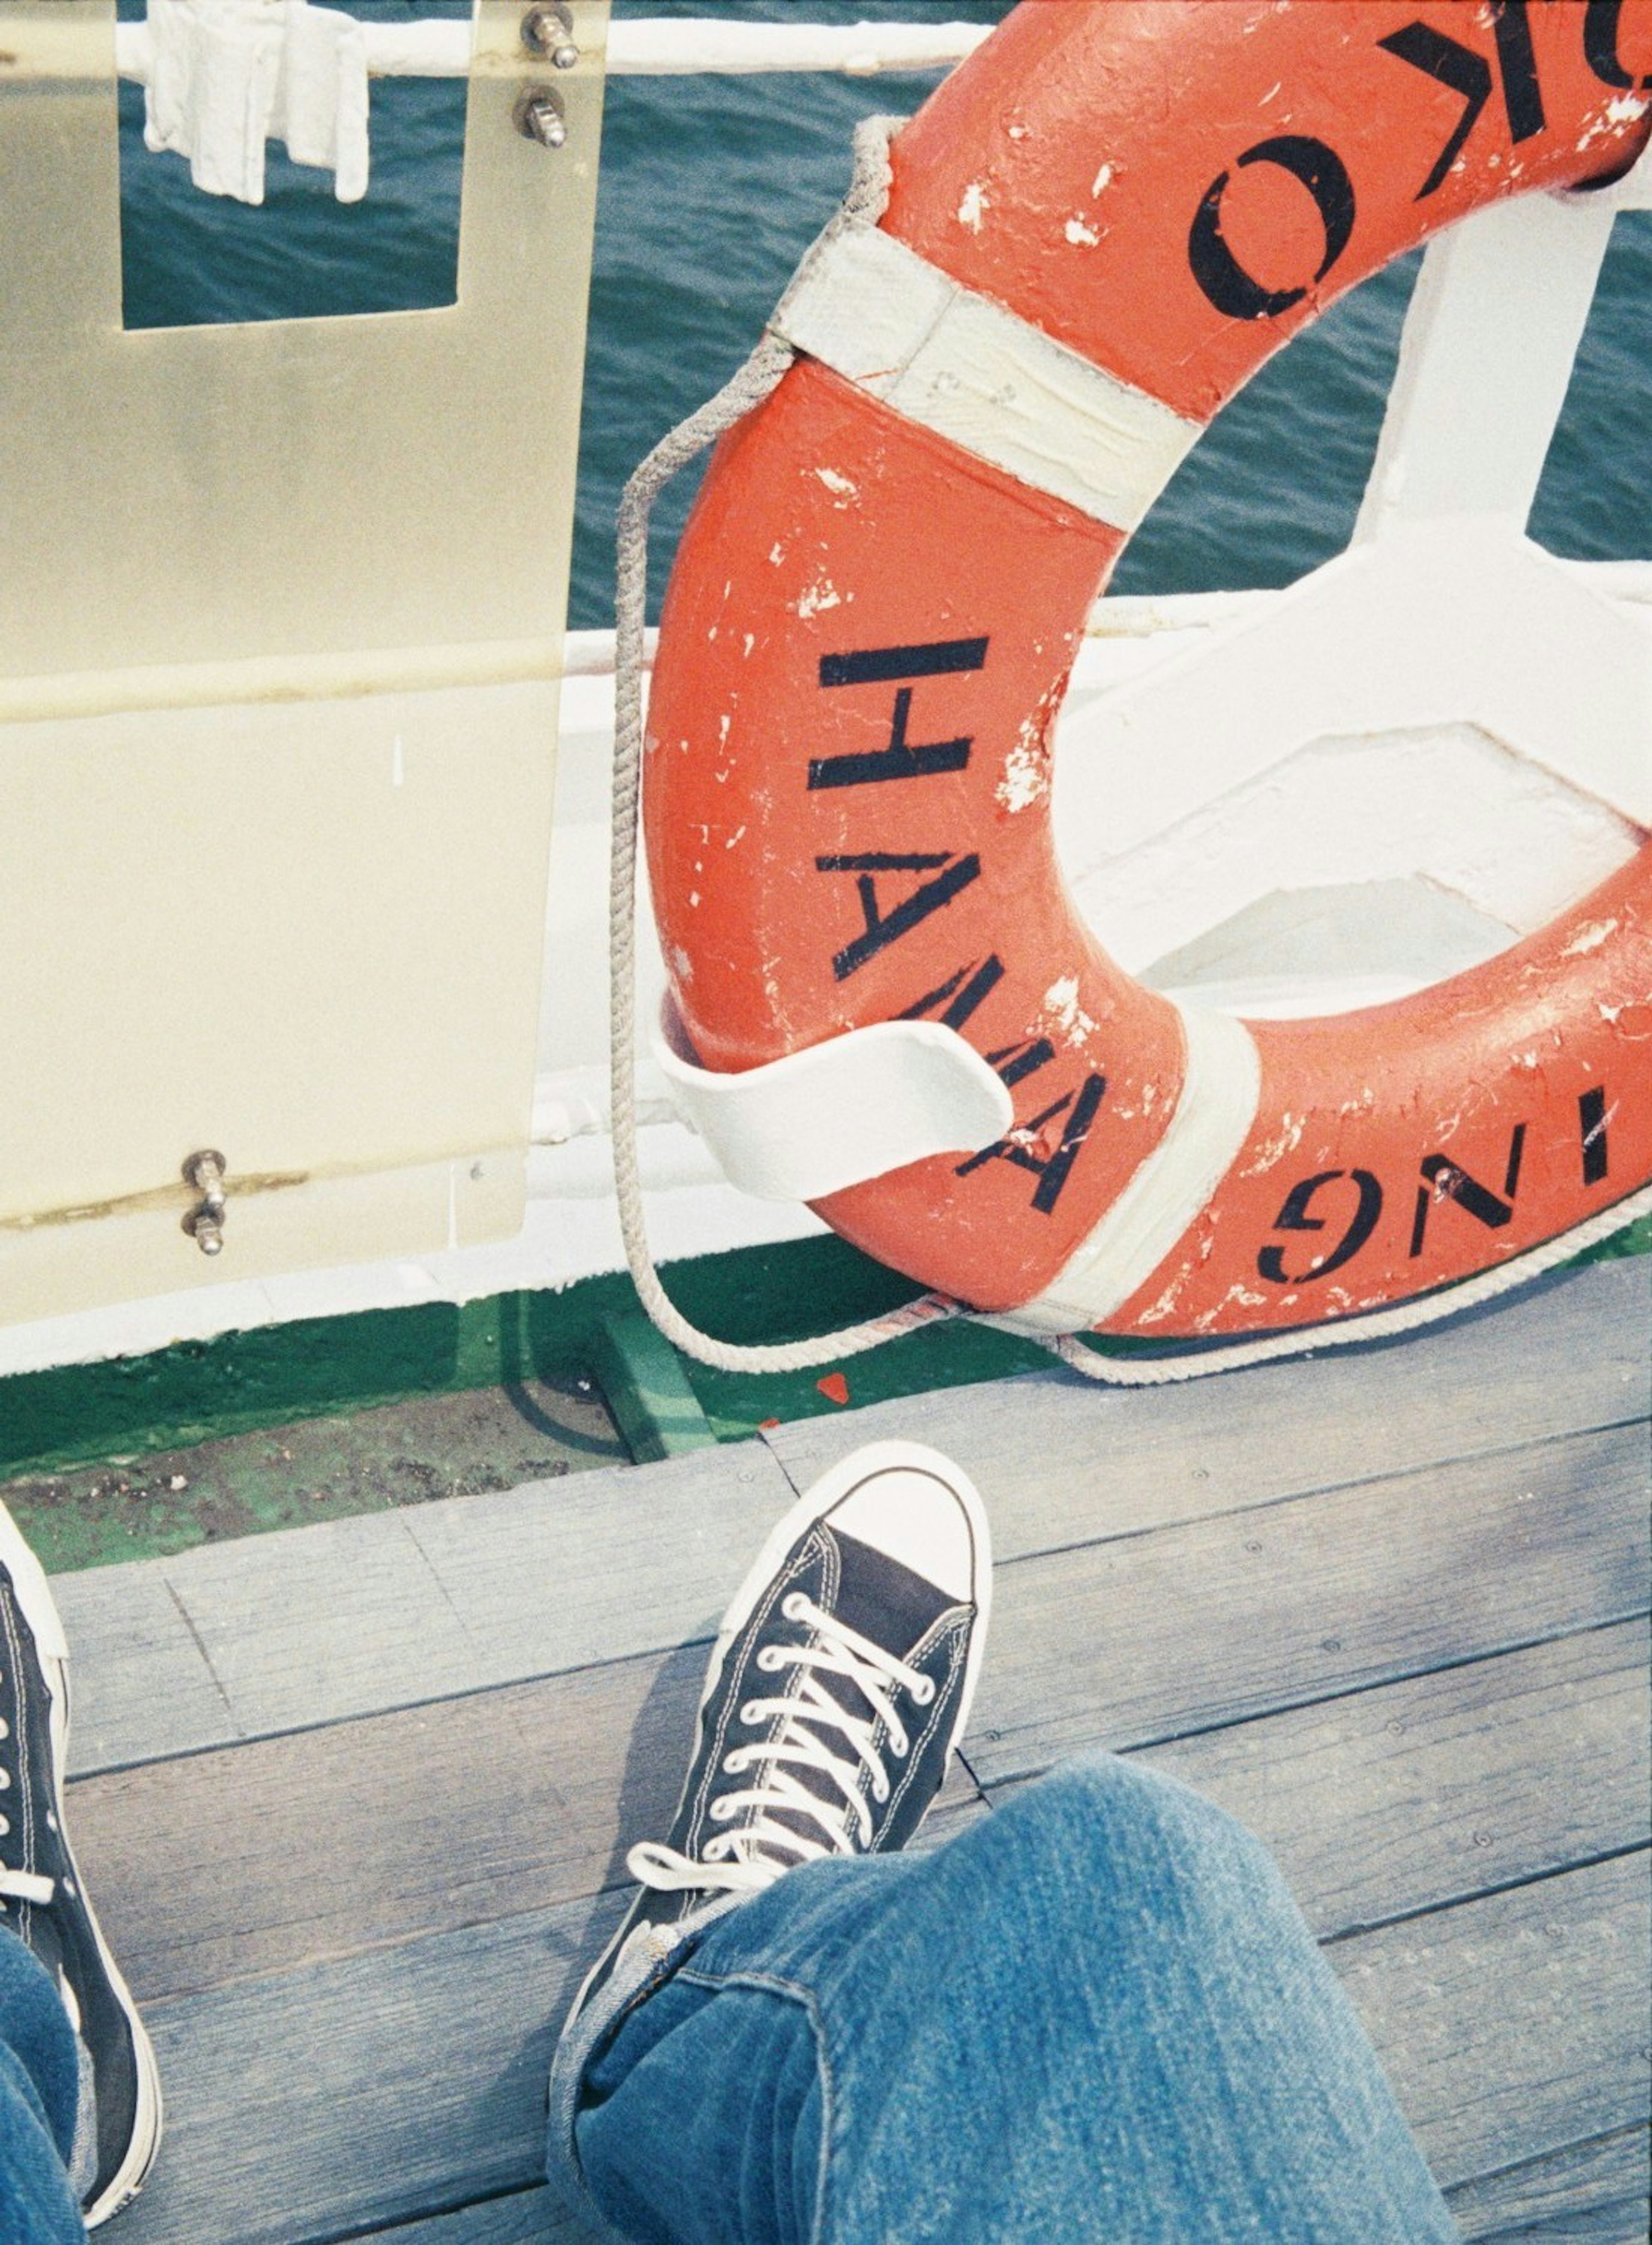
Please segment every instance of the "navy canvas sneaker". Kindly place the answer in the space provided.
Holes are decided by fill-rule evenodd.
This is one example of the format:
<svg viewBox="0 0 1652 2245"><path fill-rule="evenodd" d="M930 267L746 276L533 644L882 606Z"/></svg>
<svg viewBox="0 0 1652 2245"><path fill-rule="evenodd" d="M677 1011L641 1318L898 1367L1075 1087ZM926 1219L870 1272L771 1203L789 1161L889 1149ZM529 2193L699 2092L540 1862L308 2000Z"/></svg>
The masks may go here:
<svg viewBox="0 0 1652 2245"><path fill-rule="evenodd" d="M85 1896L64 1825L63 1787L69 1721L66 1644L45 1575L3 1507L0 1507L0 1923L21 1938L52 1975L82 2052L82 2117L71 2174L89 2228L106 2220L133 2197L148 2173L160 2139L161 2113L158 2074L151 2045Z"/></svg>
<svg viewBox="0 0 1652 2245"><path fill-rule="evenodd" d="M967 1717L982 1654L990 1600L990 1551L984 1509L969 1479L942 1455L915 1443L887 1441L861 1448L833 1468L781 1518L726 1614L710 1658L699 1711L697 1745L668 1838L633 1847L627 1862L642 1890L581 1992L570 2027L614 1972L629 1943L659 1951L675 1930L713 1903L757 1892L806 1861L898 1849L911 1839L941 1784Z"/></svg>

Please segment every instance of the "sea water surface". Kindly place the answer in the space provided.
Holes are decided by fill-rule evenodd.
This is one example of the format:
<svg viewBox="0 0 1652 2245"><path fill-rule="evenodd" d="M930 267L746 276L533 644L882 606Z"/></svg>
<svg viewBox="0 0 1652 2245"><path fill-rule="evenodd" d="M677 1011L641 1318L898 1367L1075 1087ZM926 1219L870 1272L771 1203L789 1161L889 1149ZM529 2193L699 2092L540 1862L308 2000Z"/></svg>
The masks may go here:
<svg viewBox="0 0 1652 2245"><path fill-rule="evenodd" d="M613 78L608 87L569 617L575 628L611 622L614 513L624 477L656 439L717 388L750 349L792 268L846 186L853 125L870 112L911 113L937 80L933 74L852 80L817 75ZM458 84L398 80L374 85L371 190L363 205L339 207L327 175L293 166L272 150L266 204L256 210L198 194L182 159L143 150L141 91L122 88L123 253L129 326L296 316L439 303L453 298L465 92ZM1195 450L1124 556L1114 589L1166 592L1282 586L1345 545L1368 471L1417 261L1411 259L1352 293L1257 376ZM1652 213L1621 216L1532 523L1533 534L1556 552L1585 559L1652 556ZM731 17L761 22L998 21L1010 0L616 0L615 15ZM350 12L377 21L470 14L466 0L355 0ZM656 553L655 602L693 486L688 477L661 504ZM141 17L141 0L119 0L123 17ZM1496 392L1472 404L1494 419Z"/></svg>

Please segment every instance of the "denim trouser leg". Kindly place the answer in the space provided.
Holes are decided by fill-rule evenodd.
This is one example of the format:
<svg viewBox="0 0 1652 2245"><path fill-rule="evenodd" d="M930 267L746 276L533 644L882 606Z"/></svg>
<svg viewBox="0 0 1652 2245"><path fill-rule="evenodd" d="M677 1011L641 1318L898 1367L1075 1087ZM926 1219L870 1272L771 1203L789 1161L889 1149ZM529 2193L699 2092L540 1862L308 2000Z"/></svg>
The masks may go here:
<svg viewBox="0 0 1652 2245"><path fill-rule="evenodd" d="M637 2241L830 2241L830 2245L1095 2240L1118 2245L1247 2239L1278 2245L1433 2245L1458 2235L1359 2024L1262 1847L1222 1813L1173 1781L1136 1766L1096 1757L1030 1788L932 1855L809 1864L716 1922L589 2066L575 2140L586 2181L615 2227Z"/></svg>
<svg viewBox="0 0 1652 2245"><path fill-rule="evenodd" d="M9 1929L0 1928L0 2245L80 2245L86 2235L65 2166L73 2147L78 2099L78 2062L74 2034L52 1979L30 1950Z"/></svg>

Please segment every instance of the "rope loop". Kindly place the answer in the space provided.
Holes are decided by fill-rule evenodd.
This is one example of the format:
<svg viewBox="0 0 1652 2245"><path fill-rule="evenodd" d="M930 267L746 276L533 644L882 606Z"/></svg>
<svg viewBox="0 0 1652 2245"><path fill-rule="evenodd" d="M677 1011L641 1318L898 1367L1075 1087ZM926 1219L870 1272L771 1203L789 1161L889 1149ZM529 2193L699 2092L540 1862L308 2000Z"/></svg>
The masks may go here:
<svg viewBox="0 0 1652 2245"><path fill-rule="evenodd" d="M806 1369L863 1353L903 1333L962 1313L962 1306L935 1293L838 1332L793 1344L750 1347L727 1343L701 1331L679 1312L666 1292L648 1242L637 1140L636 1085L636 882L643 740L642 687L648 583L648 533L652 508L662 490L680 470L769 397L793 362L792 347L767 335L723 390L656 444L628 482L619 511L616 597L616 709L610 864L610 1080L616 1201L629 1272L640 1299L659 1331L679 1350L716 1370L774 1374ZM848 194L821 237L824 241L849 227L874 226L887 207L892 177L889 141L904 119L872 117L855 129L853 178Z"/></svg>

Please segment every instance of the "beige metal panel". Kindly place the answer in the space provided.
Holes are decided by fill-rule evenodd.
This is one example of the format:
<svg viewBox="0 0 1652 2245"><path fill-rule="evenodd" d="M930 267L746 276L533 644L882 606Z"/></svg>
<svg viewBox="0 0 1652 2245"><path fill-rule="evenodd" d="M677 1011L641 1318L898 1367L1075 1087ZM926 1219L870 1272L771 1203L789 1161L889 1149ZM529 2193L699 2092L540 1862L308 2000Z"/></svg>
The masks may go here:
<svg viewBox="0 0 1652 2245"><path fill-rule="evenodd" d="M105 0L1 9L0 174L10 218L0 235L0 393L8 435L0 471L0 1322L228 1279L501 1238L520 1226L532 1095L560 669L601 104L605 0L576 6L581 66L555 73L520 45L521 7L481 0L468 105L458 304L433 311L128 333L122 329L112 7ZM183 1231L185 1157L207 1146L228 1157L223 1254L209 1262ZM554 78L568 143L552 152L522 136L513 114L525 88Z"/></svg>
<svg viewBox="0 0 1652 2245"><path fill-rule="evenodd" d="M126 1196L178 1177L180 1158L196 1145L221 1146L237 1173L329 1171L407 1163L526 1139L543 878L545 773L554 720L554 688L537 682L441 693L128 715L0 729L0 791L9 831L37 838L14 853L0 891L1 1017L13 1095L0 1102L0 1218Z"/></svg>
<svg viewBox="0 0 1652 2245"><path fill-rule="evenodd" d="M0 68L0 165L9 219L0 233L0 416L6 431L0 552L29 566L0 569L0 675L537 637L561 632L567 565L559 473L577 421L602 83L595 60L554 73L520 46L521 6L482 0L469 99L457 306L390 315L123 332L112 4L99 0L0 7L0 46L18 59ZM514 130L512 110L526 85L552 78L568 113L568 146L548 153ZM581 6L581 45L599 56L605 6ZM52 64L76 76L31 77L31 44L49 34Z"/></svg>

